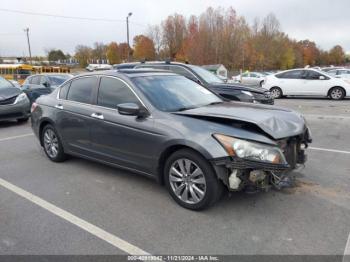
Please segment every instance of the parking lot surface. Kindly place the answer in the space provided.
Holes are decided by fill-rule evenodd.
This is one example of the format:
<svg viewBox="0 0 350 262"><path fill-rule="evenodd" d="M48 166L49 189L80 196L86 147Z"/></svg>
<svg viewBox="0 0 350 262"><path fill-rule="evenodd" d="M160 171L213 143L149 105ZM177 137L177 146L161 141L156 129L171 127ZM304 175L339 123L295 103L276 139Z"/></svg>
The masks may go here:
<svg viewBox="0 0 350 262"><path fill-rule="evenodd" d="M76 158L71 158L66 162L57 164L49 161L45 156L31 130L30 124L0 123L0 254L127 254L127 243L151 254L301 254L342 255L349 249L347 245L350 229L350 100L330 101L326 99L276 99L276 105L291 108L303 113L311 129L314 141L308 151L309 161L295 173L296 186L286 190L254 194L236 193L226 196L212 208L199 212L183 209L172 200L165 189L149 179L132 173ZM18 191L7 188L3 183L9 183L35 196L25 198ZM52 211L56 207L75 216L81 220L67 219L66 215L59 216ZM45 201L53 206L46 209L37 202L35 197ZM95 231L88 227L85 222L97 227ZM100 230L111 235L99 235ZM118 237L108 242L108 236Z"/></svg>

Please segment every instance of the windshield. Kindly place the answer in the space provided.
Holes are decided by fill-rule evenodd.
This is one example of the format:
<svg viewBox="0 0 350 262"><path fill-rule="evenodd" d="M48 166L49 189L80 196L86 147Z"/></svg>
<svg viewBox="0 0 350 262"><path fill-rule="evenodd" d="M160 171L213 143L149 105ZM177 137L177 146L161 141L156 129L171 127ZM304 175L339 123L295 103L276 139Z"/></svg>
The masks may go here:
<svg viewBox="0 0 350 262"><path fill-rule="evenodd" d="M14 84L12 84L8 81L5 79L1 77L0 78L0 89L9 88L15 87L12 85Z"/></svg>
<svg viewBox="0 0 350 262"><path fill-rule="evenodd" d="M190 66L189 66L195 73L199 75L202 79L208 83L224 83L224 81L214 74L207 70L198 66L192 66L194 65Z"/></svg>
<svg viewBox="0 0 350 262"><path fill-rule="evenodd" d="M157 76L136 77L132 79L136 85L154 106L159 110L168 112L181 111L215 103L221 103L222 101L219 97L200 85L182 76L174 75L159 75Z"/></svg>
<svg viewBox="0 0 350 262"><path fill-rule="evenodd" d="M49 82L50 80L51 85L56 86L58 86L62 84L62 83L72 77L69 75L50 75L49 77L48 75Z"/></svg>

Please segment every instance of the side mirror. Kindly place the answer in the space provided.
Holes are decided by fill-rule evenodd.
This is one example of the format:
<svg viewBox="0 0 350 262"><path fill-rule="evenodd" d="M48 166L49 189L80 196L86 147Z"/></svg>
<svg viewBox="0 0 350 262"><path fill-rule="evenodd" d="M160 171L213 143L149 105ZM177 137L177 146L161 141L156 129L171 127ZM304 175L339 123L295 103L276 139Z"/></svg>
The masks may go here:
<svg viewBox="0 0 350 262"><path fill-rule="evenodd" d="M326 79L325 76L321 75L322 76L319 76L320 81L321 80L325 80Z"/></svg>
<svg viewBox="0 0 350 262"><path fill-rule="evenodd" d="M42 85L48 88L50 87L50 83L48 82L44 82Z"/></svg>
<svg viewBox="0 0 350 262"><path fill-rule="evenodd" d="M147 115L147 111L146 110L135 103L123 103L117 105L118 112L122 115L137 116L145 116Z"/></svg>

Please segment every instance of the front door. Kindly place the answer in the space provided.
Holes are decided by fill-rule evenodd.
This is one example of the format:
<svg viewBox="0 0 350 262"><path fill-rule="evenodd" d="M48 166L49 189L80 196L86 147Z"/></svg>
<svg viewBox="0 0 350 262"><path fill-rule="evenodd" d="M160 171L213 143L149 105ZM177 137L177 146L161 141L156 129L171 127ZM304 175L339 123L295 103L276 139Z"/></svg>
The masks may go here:
<svg viewBox="0 0 350 262"><path fill-rule="evenodd" d="M141 100L135 94L127 83L120 79L115 77L106 77L102 76L100 82L97 98L96 105L94 109L95 118L91 127L91 138L94 156L96 158L125 167L147 173L150 173L156 161L149 152L152 147L154 147L157 142L159 135L154 133L153 128L154 122L151 117L139 117L119 114L117 107L118 104L127 103L135 103L143 107Z"/></svg>

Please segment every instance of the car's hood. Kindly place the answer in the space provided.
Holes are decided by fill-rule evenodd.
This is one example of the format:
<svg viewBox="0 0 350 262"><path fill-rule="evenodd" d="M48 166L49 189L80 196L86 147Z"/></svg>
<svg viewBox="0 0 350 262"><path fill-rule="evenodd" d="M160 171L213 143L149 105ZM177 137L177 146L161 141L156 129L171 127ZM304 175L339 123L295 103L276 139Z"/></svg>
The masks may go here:
<svg viewBox="0 0 350 262"><path fill-rule="evenodd" d="M250 87L242 85L236 84L232 84L226 83L224 84L211 84L210 83L209 88L232 88L247 91L262 94L267 91L268 91L267 89L259 87Z"/></svg>
<svg viewBox="0 0 350 262"><path fill-rule="evenodd" d="M272 106L259 105L250 103L234 102L223 102L225 103L207 106L174 113L177 114L196 117L205 119L206 117L211 120L218 120L223 119L249 123L254 125L273 138L278 139L299 135L303 133L305 129L305 121L301 114L288 109Z"/></svg>
<svg viewBox="0 0 350 262"><path fill-rule="evenodd" d="M18 88L14 87L8 87L10 88L6 88L0 89L0 101L3 101L14 97L19 95L22 91Z"/></svg>

